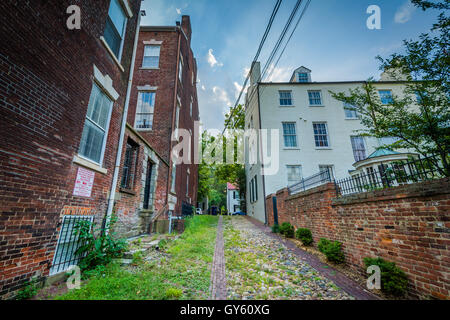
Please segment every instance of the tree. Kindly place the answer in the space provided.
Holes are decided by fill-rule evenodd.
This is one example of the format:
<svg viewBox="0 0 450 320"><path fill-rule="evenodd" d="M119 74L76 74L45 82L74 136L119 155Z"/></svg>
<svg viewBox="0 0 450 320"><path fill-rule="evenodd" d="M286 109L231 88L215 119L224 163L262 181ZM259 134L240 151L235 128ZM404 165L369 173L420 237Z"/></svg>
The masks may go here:
<svg viewBox="0 0 450 320"><path fill-rule="evenodd" d="M450 145L450 97L449 72L450 64L449 51L450 39L449 32L450 26L448 18L443 11L439 16L438 23L434 25L430 33L422 34L417 41L411 40L404 40L404 54L394 54L385 59L377 57L380 62L380 68L398 80L406 79L402 96L394 96L390 104L382 104L378 96L373 79L370 79L359 88L350 90L348 94L342 92L338 93L330 92L334 98L345 103L347 109L355 110L360 114L362 123L367 129L363 130L362 134L379 138L386 137L396 137L400 141L388 146L393 149L406 148L415 150L423 156L438 154L444 168L441 173L450 176L450 161L449 157ZM448 0L443 2L412 0L415 5L425 9L448 9L450 5Z"/></svg>

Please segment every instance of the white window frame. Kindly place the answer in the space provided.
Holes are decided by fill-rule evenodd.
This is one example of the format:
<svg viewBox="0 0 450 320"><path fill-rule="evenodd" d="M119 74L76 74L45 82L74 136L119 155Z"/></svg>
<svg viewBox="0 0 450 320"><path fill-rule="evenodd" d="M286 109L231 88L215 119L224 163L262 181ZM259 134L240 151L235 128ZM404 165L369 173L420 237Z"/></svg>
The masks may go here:
<svg viewBox="0 0 450 320"><path fill-rule="evenodd" d="M189 192L189 185L190 175L191 174L187 173L187 178L186 182L187 180L186 189L186 196L188 196Z"/></svg>
<svg viewBox="0 0 450 320"><path fill-rule="evenodd" d="M175 162L172 162L172 166L171 179L171 193L176 194L175 186L176 184L176 166Z"/></svg>
<svg viewBox="0 0 450 320"><path fill-rule="evenodd" d="M193 99L191 96L190 107L190 115L191 119L192 117L193 113L192 115L193 109Z"/></svg>
<svg viewBox="0 0 450 320"><path fill-rule="evenodd" d="M298 142L297 127L297 123L292 121L286 121L282 122L282 131L283 145L284 149L298 149ZM294 126L295 134L288 134L288 136L295 136L295 146L286 146L285 135L286 135L284 132L284 124L294 124Z"/></svg>
<svg viewBox="0 0 450 320"><path fill-rule="evenodd" d="M356 109L354 110L349 110L345 108L352 107L354 108L354 106L344 103L344 109L345 119L348 120L360 120L360 116ZM355 117L348 117L347 111L355 114Z"/></svg>
<svg viewBox="0 0 450 320"><path fill-rule="evenodd" d="M391 89L380 89L379 88L378 93L381 103L384 105L388 105L392 103L384 103L383 101L383 97L381 92L389 92L390 94L390 98L393 103L393 93Z"/></svg>
<svg viewBox="0 0 450 320"><path fill-rule="evenodd" d="M305 72L298 72L297 77L298 82L301 83L305 83L309 82L309 74ZM301 79L301 75L306 75L306 81L300 81L304 79Z"/></svg>
<svg viewBox="0 0 450 320"><path fill-rule="evenodd" d="M334 165L320 164L319 165L319 172L325 171L321 169L324 169L326 168L329 169L331 174L331 178L334 178Z"/></svg>
<svg viewBox="0 0 450 320"><path fill-rule="evenodd" d="M297 165L298 164L294 165L286 165L287 181L287 186L291 186L302 181L303 177L303 169L302 165ZM289 182L294 180L289 180L289 169L292 168L300 168L300 179L298 181L291 183Z"/></svg>
<svg viewBox="0 0 450 320"><path fill-rule="evenodd" d="M329 130L328 125L328 123L324 121L323 121L312 122L313 126L313 139L314 145L316 149L331 149L331 142ZM325 126L326 134L328 145L329 146L318 146L316 145L316 141L315 139L316 135L314 131L314 124L324 124Z"/></svg>
<svg viewBox="0 0 450 320"><path fill-rule="evenodd" d="M123 11L125 18L123 33L121 36L121 42L118 56L115 55L115 54L109 46L109 45L103 35L101 37L109 52L117 61L119 63L120 67L122 67L120 64L122 56L126 33L128 21L132 16L132 13L126 0L117 0L121 9ZM109 9L113 0L110 0L110 3L108 9L108 14L107 19L110 18L109 15ZM106 21L105 24L106 26Z"/></svg>
<svg viewBox="0 0 450 320"><path fill-rule="evenodd" d="M323 99L322 91L320 90L309 90L307 91L308 95L308 102L310 107L322 107L324 106ZM311 103L310 93L316 93L318 92L319 94L320 104L315 104ZM318 98L313 98L316 99Z"/></svg>
<svg viewBox="0 0 450 320"><path fill-rule="evenodd" d="M279 103L280 107L290 107L294 106L293 99L293 97L292 90L280 90L278 91L279 95ZM290 96L290 98L282 98L281 95L283 93L288 93ZM282 105L281 100L288 100L290 99L291 104L283 104Z"/></svg>
<svg viewBox="0 0 450 320"><path fill-rule="evenodd" d="M107 121L104 133L104 138L103 140L100 161L98 162L92 159L87 158L87 157L80 154L81 140L80 141L78 147L77 156L80 158L102 167L104 159L104 155L105 153L109 130L110 122L113 108L114 102L109 96L106 91L102 88L101 84L97 83L97 81L94 81L91 91L91 96L95 84L103 94L107 96L110 101L109 113L108 114ZM86 124L87 119L88 121L87 111L86 112L85 119L82 133L83 132ZM90 118L89 121L95 124L96 125ZM88 104L88 108L87 110L89 109L89 105Z"/></svg>
<svg viewBox="0 0 450 320"><path fill-rule="evenodd" d="M353 135L351 136L350 137L352 149L352 152L354 156L354 160L358 162L359 161L365 160L367 157L367 145L365 140L363 136ZM360 150L355 150L354 147L353 138L360 138L364 147L364 158L360 159L356 159L356 156L355 151L362 151Z"/></svg>
<svg viewBox="0 0 450 320"><path fill-rule="evenodd" d="M137 103L139 103L139 95L142 93L153 93L154 95L154 99L152 123L152 128L139 128L138 129L137 124L138 104L136 104L135 118L134 128L138 131L152 131L153 129L154 118L156 102L156 91L154 90L138 90L138 98Z"/></svg>
<svg viewBox="0 0 450 320"><path fill-rule="evenodd" d="M142 69L159 69L161 53L161 45L159 44L145 44L144 47L144 52L142 60ZM157 57L158 57L158 65L156 66L146 66L144 65L145 57L155 57L153 56L146 56L145 53L145 48L148 47L159 47L159 53Z"/></svg>
<svg viewBox="0 0 450 320"><path fill-rule="evenodd" d="M184 66L183 58L180 52L180 58L179 65L178 76L180 83L181 85L182 83L183 68Z"/></svg>

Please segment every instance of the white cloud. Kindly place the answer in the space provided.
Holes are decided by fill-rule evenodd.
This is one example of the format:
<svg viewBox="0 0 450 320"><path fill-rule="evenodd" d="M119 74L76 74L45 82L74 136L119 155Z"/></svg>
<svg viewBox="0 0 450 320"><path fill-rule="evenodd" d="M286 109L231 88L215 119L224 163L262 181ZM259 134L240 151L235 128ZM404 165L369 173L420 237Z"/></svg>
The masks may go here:
<svg viewBox="0 0 450 320"><path fill-rule="evenodd" d="M206 87L203 85L201 85L201 90L206 91Z"/></svg>
<svg viewBox="0 0 450 320"><path fill-rule="evenodd" d="M217 86L214 86L213 89L212 89L215 96L215 99L218 101L225 103L226 106L230 107L232 104L227 92L223 89Z"/></svg>
<svg viewBox="0 0 450 320"><path fill-rule="evenodd" d="M211 49L209 49L208 52L207 60L209 64L211 67L218 66L220 67L223 66L223 63L218 62L216 58L213 54L213 50Z"/></svg>
<svg viewBox="0 0 450 320"><path fill-rule="evenodd" d="M263 81L270 82L289 82L291 76L294 69L290 67L284 67L286 68L280 67L276 67L275 68L273 64L271 64L266 75L267 76L268 75L267 79Z"/></svg>
<svg viewBox="0 0 450 320"><path fill-rule="evenodd" d="M181 15L181 8L176 8L176 11L178 15Z"/></svg>
<svg viewBox="0 0 450 320"><path fill-rule="evenodd" d="M401 24L405 23L411 19L412 15L416 8L415 7L409 0L408 1L404 3L401 7L399 7L395 15L394 21Z"/></svg>
<svg viewBox="0 0 450 320"><path fill-rule="evenodd" d="M235 88L235 98L237 99L242 89L242 85L238 84L240 83L234 82L233 84ZM248 86L248 84L244 90L243 95L244 96L247 92Z"/></svg>
<svg viewBox="0 0 450 320"><path fill-rule="evenodd" d="M244 79L245 79L250 71L250 68L248 67L244 67L243 74Z"/></svg>

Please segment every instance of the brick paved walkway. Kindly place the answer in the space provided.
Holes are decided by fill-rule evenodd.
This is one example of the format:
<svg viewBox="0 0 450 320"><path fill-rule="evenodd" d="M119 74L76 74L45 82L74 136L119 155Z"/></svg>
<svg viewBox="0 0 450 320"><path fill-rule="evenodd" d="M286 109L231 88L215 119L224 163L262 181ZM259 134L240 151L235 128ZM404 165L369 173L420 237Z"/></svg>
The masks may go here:
<svg viewBox="0 0 450 320"><path fill-rule="evenodd" d="M217 231L217 235L216 239L215 250L211 272L211 283L210 287L211 297L210 295L211 300L226 300L227 296L226 283L225 263L224 252L223 225L223 218L221 215L218 222Z"/></svg>
<svg viewBox="0 0 450 320"><path fill-rule="evenodd" d="M256 219L249 217L245 217L268 236L278 240L294 253L298 258L306 262L324 276L332 281L346 292L354 297L358 300L379 300L380 298L373 294L345 275L344 274L320 261L317 257L299 248L293 243L285 239L278 235L271 232L271 229Z"/></svg>

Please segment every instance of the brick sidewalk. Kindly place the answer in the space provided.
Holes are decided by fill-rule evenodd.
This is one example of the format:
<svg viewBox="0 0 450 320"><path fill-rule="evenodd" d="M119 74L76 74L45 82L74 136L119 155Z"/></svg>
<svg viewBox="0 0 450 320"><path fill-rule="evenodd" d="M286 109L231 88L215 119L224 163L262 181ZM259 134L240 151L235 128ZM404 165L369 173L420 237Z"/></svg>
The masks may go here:
<svg viewBox="0 0 450 320"><path fill-rule="evenodd" d="M221 215L218 222L217 233L215 249L211 272L211 281L210 290L211 294L210 299L213 300L226 300L227 296L226 283L225 262L224 253L223 225L223 218Z"/></svg>
<svg viewBox="0 0 450 320"><path fill-rule="evenodd" d="M317 257L302 250L293 243L285 239L278 235L271 232L271 229L256 219L249 217L245 217L262 231L269 236L278 240L284 244L289 249L299 258L307 263L346 292L358 300L379 300L380 298L363 288L357 283L342 273L320 261Z"/></svg>

